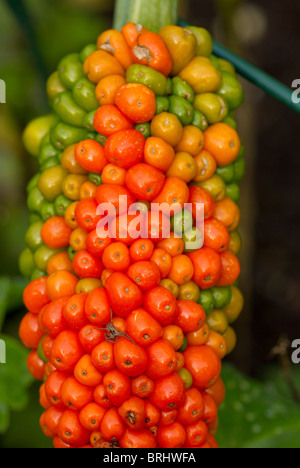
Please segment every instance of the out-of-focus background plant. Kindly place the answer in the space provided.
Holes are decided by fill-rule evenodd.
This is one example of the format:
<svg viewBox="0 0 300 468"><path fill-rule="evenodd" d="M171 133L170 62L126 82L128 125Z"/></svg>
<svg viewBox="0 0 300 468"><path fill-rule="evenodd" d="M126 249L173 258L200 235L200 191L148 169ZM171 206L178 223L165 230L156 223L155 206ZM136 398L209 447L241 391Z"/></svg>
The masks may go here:
<svg viewBox="0 0 300 468"><path fill-rule="evenodd" d="M300 367L292 366L290 342L300 337L300 251L299 182L300 164L299 117L244 81L247 99L238 116L239 129L247 149L247 175L242 188L242 233L244 237L244 246L241 258L243 266L241 286L246 296L246 308L238 324L239 343L236 350L223 372L228 391L227 399L220 412L221 423L218 439L222 447L300 447ZM0 447L50 447L49 443L40 431L38 420L41 413L38 403L38 384L34 384L26 369L25 361L27 353L18 342L18 325L23 314L22 293L24 282L19 276L18 257L24 246L24 235L28 226L25 189L30 176L36 172L35 161L26 154L22 144L22 132L29 120L48 111L45 89L46 78L56 67L59 60L68 53L79 51L85 44L93 42L100 33L111 25L114 0L3 0L0 5L0 78L6 82L7 89L6 104L0 104L0 336L6 343L7 364L0 364ZM293 80L300 77L300 65L295 52L300 48L299 28L300 12L299 4L296 0L264 2L257 0L183 0L180 15L195 25L207 27L218 40L290 86Z"/></svg>

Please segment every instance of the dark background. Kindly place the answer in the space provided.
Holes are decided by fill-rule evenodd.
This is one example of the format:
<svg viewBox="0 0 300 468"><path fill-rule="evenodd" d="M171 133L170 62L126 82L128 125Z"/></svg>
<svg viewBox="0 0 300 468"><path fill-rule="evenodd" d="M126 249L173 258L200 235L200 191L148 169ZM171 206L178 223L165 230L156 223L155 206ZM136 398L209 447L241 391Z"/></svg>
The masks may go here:
<svg viewBox="0 0 300 468"><path fill-rule="evenodd" d="M300 120L298 115L244 80L246 101L237 115L240 133L246 148L247 174L242 185L242 217L241 232L245 241L241 257L242 267L241 288L245 294L246 304L244 312L236 325L239 338L237 348L229 360L242 371L253 377L262 377L269 368L284 363L270 355L280 338L286 336L290 342L300 337L300 216L300 131ZM94 42L99 33L111 25L112 0L30 0L12 2L16 8L15 14L8 6L8 1L0 2L0 79L5 79L7 86L7 104L0 104L0 275L18 276L18 257L24 246L23 240L27 225L27 216L25 188L29 178L38 170L35 161L27 155L22 145L22 132L29 120L48 111L44 89L46 77L52 72L63 55L80 50L87 43ZM180 15L193 24L208 28L216 39L290 87L293 81L300 77L300 5L298 0L250 0L183 0ZM7 316L3 332L15 337L23 309ZM26 427L18 436L7 435L2 444L24 444ZM38 418L39 410L33 405L37 394L32 392L28 413ZM284 354L289 365L291 352L288 345ZM12 414L12 425L18 421L18 416ZM26 7L27 17L21 8L22 4Z"/></svg>

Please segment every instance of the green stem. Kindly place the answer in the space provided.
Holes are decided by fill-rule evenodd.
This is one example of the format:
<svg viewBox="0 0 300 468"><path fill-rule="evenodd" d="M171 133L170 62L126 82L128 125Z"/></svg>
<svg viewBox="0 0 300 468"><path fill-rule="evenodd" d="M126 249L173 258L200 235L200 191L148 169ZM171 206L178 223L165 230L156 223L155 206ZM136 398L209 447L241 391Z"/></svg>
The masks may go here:
<svg viewBox="0 0 300 468"><path fill-rule="evenodd" d="M300 114L300 103L298 103L292 99L294 91L266 73L229 50L222 45L215 41L214 42L214 54L219 57L231 62L235 67L238 73L256 86L294 111ZM179 24L184 27L188 26L188 23L180 19Z"/></svg>
<svg viewBox="0 0 300 468"><path fill-rule="evenodd" d="M179 7L179 0L116 0L114 23L114 28L120 30L126 23L131 22L141 24L151 31L158 32L165 26L171 24L177 24Z"/></svg>
<svg viewBox="0 0 300 468"><path fill-rule="evenodd" d="M237 55L231 52L220 44L216 43L214 45L214 54L229 61L235 66L238 73L252 83L294 111L300 114L300 107L299 103L294 102L292 98L293 97L294 89L289 88L274 78Z"/></svg>
<svg viewBox="0 0 300 468"><path fill-rule="evenodd" d="M121 30L124 25L125 23L126 25L126 19L127 19L130 0L117 0L115 4L113 25L114 29Z"/></svg>

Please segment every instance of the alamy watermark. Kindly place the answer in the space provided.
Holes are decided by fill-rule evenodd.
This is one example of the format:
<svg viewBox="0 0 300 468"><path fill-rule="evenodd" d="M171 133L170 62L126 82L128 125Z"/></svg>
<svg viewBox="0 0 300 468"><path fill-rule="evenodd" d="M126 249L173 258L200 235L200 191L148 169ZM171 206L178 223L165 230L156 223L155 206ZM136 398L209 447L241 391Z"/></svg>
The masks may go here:
<svg viewBox="0 0 300 468"><path fill-rule="evenodd" d="M97 235L101 240L109 237L116 240L129 239L133 240L142 239L149 239L153 240L164 239L169 239L171 236L171 220L176 215L179 222L180 229L174 229L176 236L185 239L185 246L187 250L193 250L201 248L204 242L204 213L205 209L203 203L185 203L183 207L180 203L176 202L172 204L164 203L152 203L150 211L141 203L129 204L127 195L120 195L116 204L110 203L100 203L97 208L97 214L100 218L96 229ZM191 222L186 221L185 213L190 218Z"/></svg>
<svg viewBox="0 0 300 468"><path fill-rule="evenodd" d="M291 346L293 350L294 350L292 354L292 358L291 358L293 363L298 365L299 363L300 365L300 339L295 339L297 340L294 340Z"/></svg>
<svg viewBox="0 0 300 468"><path fill-rule="evenodd" d="M6 103L6 84L4 80L0 79L0 103Z"/></svg>
<svg viewBox="0 0 300 468"><path fill-rule="evenodd" d="M6 364L6 345L4 341L2 340L0 340L0 364Z"/></svg>
<svg viewBox="0 0 300 468"><path fill-rule="evenodd" d="M300 79L295 79L292 84L292 88L296 89L295 90L292 94L292 99L293 103L298 104L300 104Z"/></svg>

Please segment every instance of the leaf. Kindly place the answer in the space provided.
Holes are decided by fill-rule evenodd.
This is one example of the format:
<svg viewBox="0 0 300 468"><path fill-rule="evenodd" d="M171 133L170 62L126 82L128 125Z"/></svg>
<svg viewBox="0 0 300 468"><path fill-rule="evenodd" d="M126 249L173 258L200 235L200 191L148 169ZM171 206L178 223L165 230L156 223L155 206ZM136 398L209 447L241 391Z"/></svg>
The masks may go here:
<svg viewBox="0 0 300 468"><path fill-rule="evenodd" d="M29 394L29 403L23 411L19 412L11 412L10 419L10 424L7 432L0 437L0 448L53 448L53 444L52 440L47 438L42 431L39 422L40 417L44 410L39 403L39 392L40 382L36 382L30 387Z"/></svg>
<svg viewBox="0 0 300 468"><path fill-rule="evenodd" d="M13 410L18 411L24 408L28 401L28 389L34 380L27 370L26 361L28 351L15 339L5 335L0 335L0 339L4 341L6 348L6 364L0 364L0 404L4 405Z"/></svg>
<svg viewBox="0 0 300 468"><path fill-rule="evenodd" d="M20 277L12 278L2 276L0 279L0 331L1 331L4 321L7 312L21 308L23 304L23 292L28 282L24 279Z"/></svg>
<svg viewBox="0 0 300 468"><path fill-rule="evenodd" d="M262 370L261 374L261 378L264 382L268 381L272 381L274 385L277 389L278 393L288 398L292 398L292 393L287 380L283 375L282 371L279 365L273 364L275 365L271 365L265 366ZM290 372L291 374L291 379L293 383L298 394L300 395L300 366L298 365L291 364Z"/></svg>
<svg viewBox="0 0 300 468"><path fill-rule="evenodd" d="M223 377L227 390L227 394L225 402L220 409L220 426L218 434L218 441L221 447L232 448L300 448L300 406L294 403L289 399L280 395L275 385L271 381L266 384L262 384L241 374L230 365L224 365L223 370Z"/></svg>
<svg viewBox="0 0 300 468"><path fill-rule="evenodd" d="M9 407L4 404L0 402L0 434L2 434L8 430L10 420Z"/></svg>
<svg viewBox="0 0 300 468"><path fill-rule="evenodd" d="M8 293L8 312L17 310L23 307L23 292L25 288L28 284L27 280L21 277L15 277L10 279L10 287Z"/></svg>
<svg viewBox="0 0 300 468"><path fill-rule="evenodd" d="M10 281L9 278L5 277L1 277L0 280L0 329L1 331L3 325L8 306L8 301L10 285Z"/></svg>

